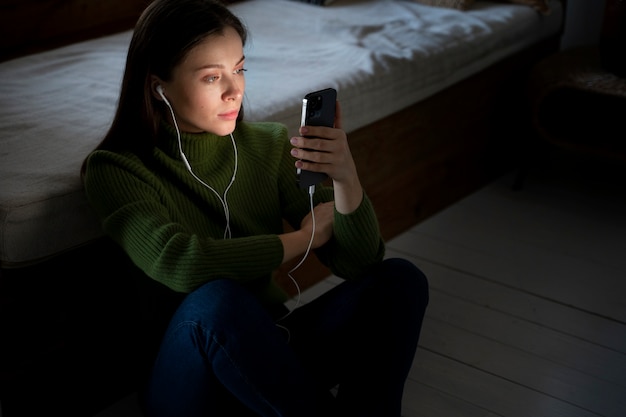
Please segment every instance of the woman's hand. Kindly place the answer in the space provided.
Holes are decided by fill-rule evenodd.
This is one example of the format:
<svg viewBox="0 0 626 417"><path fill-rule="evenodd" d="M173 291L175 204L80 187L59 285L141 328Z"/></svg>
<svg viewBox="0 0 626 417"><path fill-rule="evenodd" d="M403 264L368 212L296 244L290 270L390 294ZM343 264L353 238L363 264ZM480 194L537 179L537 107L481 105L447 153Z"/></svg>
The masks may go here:
<svg viewBox="0 0 626 417"><path fill-rule="evenodd" d="M316 249L329 241L333 234L334 202L321 203L314 207L315 228L313 231L313 216L310 212L303 218L300 229L295 231L278 235L283 245L283 263L303 254L307 249L313 234L313 241L310 248Z"/></svg>
<svg viewBox="0 0 626 417"><path fill-rule="evenodd" d="M321 203L314 207L315 230L313 230L313 216L310 211L303 219L301 223L301 231L307 232L310 240L311 233L314 233L313 237L312 248L317 248L328 242L332 236L333 232L334 206L334 202Z"/></svg>
<svg viewBox="0 0 626 417"><path fill-rule="evenodd" d="M357 176L355 167L347 140L347 135L341 128L341 112L339 102L336 103L335 127L313 126L302 126L299 132L302 136L292 137L291 142L294 147L291 155L298 159L295 164L297 168L317 172L324 172L336 182L346 182Z"/></svg>
<svg viewBox="0 0 626 417"><path fill-rule="evenodd" d="M294 147L291 152L292 156L298 159L295 163L296 168L317 172L325 172L333 181L333 186L335 190L335 206L340 213L346 214L356 210L362 199L362 189L355 164L349 147L346 134L341 127L341 110L339 102L336 102L335 128L319 126L304 126L300 128L300 136L291 138L291 143Z"/></svg>

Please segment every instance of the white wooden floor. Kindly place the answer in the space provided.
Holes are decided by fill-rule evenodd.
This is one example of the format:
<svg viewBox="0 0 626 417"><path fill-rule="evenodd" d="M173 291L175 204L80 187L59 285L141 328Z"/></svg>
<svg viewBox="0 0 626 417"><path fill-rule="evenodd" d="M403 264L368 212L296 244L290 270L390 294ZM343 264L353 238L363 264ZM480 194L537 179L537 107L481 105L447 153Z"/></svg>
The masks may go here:
<svg viewBox="0 0 626 417"><path fill-rule="evenodd" d="M431 296L419 346L405 392L403 411L404 417L541 417L626 416L626 174L626 167L589 166L584 159L555 162L553 168L530 173L521 191L512 191L513 174L502 178L388 242L388 256L408 257L429 276ZM139 415L130 396L102 413L98 417ZM337 277L332 277L303 293L302 301L306 302L337 283Z"/></svg>

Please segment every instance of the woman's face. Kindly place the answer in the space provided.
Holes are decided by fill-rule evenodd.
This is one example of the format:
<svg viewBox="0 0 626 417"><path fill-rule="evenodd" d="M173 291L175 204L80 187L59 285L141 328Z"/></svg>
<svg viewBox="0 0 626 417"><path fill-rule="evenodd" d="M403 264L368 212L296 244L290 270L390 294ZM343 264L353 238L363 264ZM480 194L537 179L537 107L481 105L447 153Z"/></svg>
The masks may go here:
<svg viewBox="0 0 626 417"><path fill-rule="evenodd" d="M210 36L189 51L185 59L174 69L171 81L162 83L164 93L174 110L179 130L186 132L208 132L221 136L229 135L234 129L241 105L245 87L243 46L240 36L233 28L227 27L222 34Z"/></svg>

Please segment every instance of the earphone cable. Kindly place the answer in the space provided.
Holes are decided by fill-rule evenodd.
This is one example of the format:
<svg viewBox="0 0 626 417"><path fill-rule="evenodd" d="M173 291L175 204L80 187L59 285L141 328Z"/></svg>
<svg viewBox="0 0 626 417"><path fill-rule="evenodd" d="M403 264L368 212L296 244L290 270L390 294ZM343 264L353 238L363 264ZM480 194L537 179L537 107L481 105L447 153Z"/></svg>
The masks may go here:
<svg viewBox="0 0 626 417"><path fill-rule="evenodd" d="M172 106L162 92L158 91L169 109L170 113L172 117L177 136L179 151L181 157L189 173L199 182L208 189L214 193L220 202L222 204L225 216L226 224L224 232L224 239L231 237L229 207L227 201L227 194L235 180L238 167L238 156L236 144L233 134L230 132L230 136L234 151L234 169L233 174L229 183L225 189L223 196L220 196L218 192L195 174L183 150L182 145L181 135Z"/></svg>
<svg viewBox="0 0 626 417"><path fill-rule="evenodd" d="M312 230L310 239L306 250L303 256L299 262L292 269L288 271L288 276L295 286L297 291L296 303L292 310L290 311L281 318L281 320L288 316L295 308L299 307L301 299L301 290L297 282L293 276L292 273L300 267L304 262L307 258L310 252L313 243L315 232L316 226L316 222L314 210L314 204L313 197L315 190L315 185L309 186L309 196L310 208L312 219Z"/></svg>

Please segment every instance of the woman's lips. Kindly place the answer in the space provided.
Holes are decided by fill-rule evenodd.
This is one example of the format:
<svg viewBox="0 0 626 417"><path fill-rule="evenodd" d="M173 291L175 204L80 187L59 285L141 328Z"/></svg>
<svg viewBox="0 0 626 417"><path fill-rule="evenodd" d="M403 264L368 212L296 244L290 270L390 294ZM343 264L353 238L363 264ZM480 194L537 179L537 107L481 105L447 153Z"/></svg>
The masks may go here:
<svg viewBox="0 0 626 417"><path fill-rule="evenodd" d="M238 116L239 111L237 110L219 114L218 116L222 119L229 120L236 120Z"/></svg>

